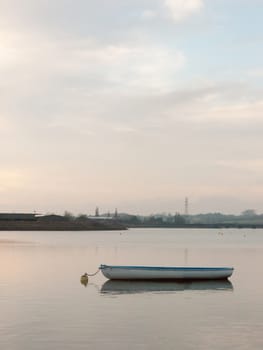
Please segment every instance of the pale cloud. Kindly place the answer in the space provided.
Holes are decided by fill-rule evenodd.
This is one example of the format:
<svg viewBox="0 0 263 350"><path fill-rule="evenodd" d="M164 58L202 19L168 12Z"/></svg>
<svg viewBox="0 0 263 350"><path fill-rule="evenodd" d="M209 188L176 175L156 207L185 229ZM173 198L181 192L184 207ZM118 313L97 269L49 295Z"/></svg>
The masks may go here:
<svg viewBox="0 0 263 350"><path fill-rule="evenodd" d="M263 100L259 100L257 101L247 102L243 103L228 105L222 105L211 109L210 112L213 118L222 120L235 121L241 122L244 121L253 121L257 120L261 121L263 112Z"/></svg>
<svg viewBox="0 0 263 350"><path fill-rule="evenodd" d="M23 58L21 54L21 49L18 47L19 43L17 39L18 39L19 35L13 35L7 32L1 31L0 34L0 70L3 71L8 68L11 67L21 61Z"/></svg>
<svg viewBox="0 0 263 350"><path fill-rule="evenodd" d="M138 130L134 128L128 126L120 125L116 125L114 126L113 126L112 130L118 133L125 133L123 134L129 133L133 133L138 132Z"/></svg>
<svg viewBox="0 0 263 350"><path fill-rule="evenodd" d="M197 88L175 89L170 93L157 96L152 101L153 108L163 117L171 121L182 121L194 123L218 123L222 122L233 125L238 122L239 124L246 123L250 121L258 122L262 122L263 104L260 90L254 89L250 90L249 85L233 83L224 83L212 84L199 82L200 87L197 87L198 81L194 84Z"/></svg>
<svg viewBox="0 0 263 350"><path fill-rule="evenodd" d="M0 171L0 192L4 192L9 190L10 189L18 189L21 187L25 186L27 182L27 174L21 171L21 169L6 169Z"/></svg>
<svg viewBox="0 0 263 350"><path fill-rule="evenodd" d="M14 79L14 88L17 88L18 80L25 77L33 83L41 76L45 81L50 77L61 77L74 76L76 81L86 79L86 90L90 87L93 92L97 90L101 91L111 90L109 91L128 89L146 89L154 91L165 91L173 89L177 72L183 69L186 63L186 57L182 51L171 48L148 44L104 45L100 44L93 39L86 39L73 42L61 43L56 43L51 40L38 43L32 38L22 37L20 41L24 41L24 45L20 43L20 47L16 47L15 42L3 43L0 46L0 52L4 53L0 59L0 70L6 69L8 64L10 71L8 77L9 84ZM0 84L4 84L3 79ZM14 71L10 70L14 67Z"/></svg>
<svg viewBox="0 0 263 350"><path fill-rule="evenodd" d="M3 133L3 134L8 132L12 130L13 129L13 125L12 124L4 115L0 115L0 132Z"/></svg>
<svg viewBox="0 0 263 350"><path fill-rule="evenodd" d="M263 76L263 68L258 68L256 69L252 69L248 71L248 75L252 77L257 77L262 78Z"/></svg>
<svg viewBox="0 0 263 350"><path fill-rule="evenodd" d="M64 67L71 66L73 69L93 72L94 76L98 83L103 81L111 84L111 90L127 88L133 89L134 88L154 90L169 90L173 87L176 73L183 68L186 62L185 56L182 51L156 46L152 46L148 44L142 45L110 45L102 46L93 44L87 46L81 50L73 50L69 59L64 61Z"/></svg>
<svg viewBox="0 0 263 350"><path fill-rule="evenodd" d="M183 20L189 16L200 11L204 5L204 4L203 0L165 0L164 3L170 12L171 16L172 17L174 21L178 21L178 22Z"/></svg>
<svg viewBox="0 0 263 350"><path fill-rule="evenodd" d="M259 158L255 158L257 159L243 159L227 161L226 160L222 161L217 161L216 163L220 166L227 168L228 168L229 171L238 170L246 171L246 172L250 171L254 173L260 174L262 177L263 173L263 160Z"/></svg>
<svg viewBox="0 0 263 350"><path fill-rule="evenodd" d="M157 17L157 12L156 12L152 10L145 10L144 12L143 10L142 17L144 19L149 20L154 18Z"/></svg>

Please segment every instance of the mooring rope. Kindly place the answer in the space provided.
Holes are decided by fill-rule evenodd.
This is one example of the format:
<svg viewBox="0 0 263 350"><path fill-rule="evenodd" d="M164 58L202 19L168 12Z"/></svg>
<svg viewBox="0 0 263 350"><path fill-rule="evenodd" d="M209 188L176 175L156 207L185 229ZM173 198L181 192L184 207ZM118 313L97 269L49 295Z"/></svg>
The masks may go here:
<svg viewBox="0 0 263 350"><path fill-rule="evenodd" d="M82 276L90 276L88 277L94 276L99 273L100 269L99 269L94 273L92 274L86 273Z"/></svg>

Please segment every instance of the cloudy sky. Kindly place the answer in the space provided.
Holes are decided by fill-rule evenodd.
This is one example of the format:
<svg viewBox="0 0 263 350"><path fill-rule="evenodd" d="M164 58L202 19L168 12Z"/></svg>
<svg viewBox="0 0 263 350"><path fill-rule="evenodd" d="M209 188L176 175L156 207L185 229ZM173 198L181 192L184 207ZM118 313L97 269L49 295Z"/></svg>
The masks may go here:
<svg viewBox="0 0 263 350"><path fill-rule="evenodd" d="M22 211L55 212L92 213L97 205L104 211L117 209L131 213L184 212L184 197L189 197L190 213L221 211L225 213L238 213L250 207L263 213L263 21L263 0L12 0L0 0L0 211Z"/></svg>

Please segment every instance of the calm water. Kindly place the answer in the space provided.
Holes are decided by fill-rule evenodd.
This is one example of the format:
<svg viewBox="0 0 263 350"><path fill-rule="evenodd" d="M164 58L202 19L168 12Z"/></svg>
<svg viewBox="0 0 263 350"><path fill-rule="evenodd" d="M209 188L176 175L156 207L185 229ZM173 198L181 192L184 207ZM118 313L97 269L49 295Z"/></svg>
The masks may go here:
<svg viewBox="0 0 263 350"><path fill-rule="evenodd" d="M138 229L121 232L0 232L0 349L6 350L95 349L178 349L183 350L216 349L254 349L258 350L263 348L263 280L262 276L263 256L263 230L190 230L168 229ZM80 275L86 271L90 273L95 272L101 263L112 264L124 264L210 266L235 266L235 271L229 283L142 283L133 284L107 282L101 274L92 277L86 287L80 283Z"/></svg>

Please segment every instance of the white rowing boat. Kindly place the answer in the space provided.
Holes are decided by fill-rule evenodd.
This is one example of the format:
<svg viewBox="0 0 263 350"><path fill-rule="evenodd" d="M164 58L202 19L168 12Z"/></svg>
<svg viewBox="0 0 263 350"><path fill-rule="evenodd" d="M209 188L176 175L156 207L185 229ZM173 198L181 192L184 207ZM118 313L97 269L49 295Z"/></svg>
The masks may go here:
<svg viewBox="0 0 263 350"><path fill-rule="evenodd" d="M226 279L232 275L234 269L231 267L176 267L142 266L123 266L101 265L100 268L101 271L106 278L113 280L207 280Z"/></svg>

